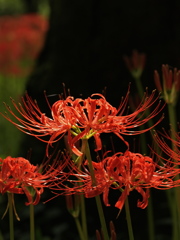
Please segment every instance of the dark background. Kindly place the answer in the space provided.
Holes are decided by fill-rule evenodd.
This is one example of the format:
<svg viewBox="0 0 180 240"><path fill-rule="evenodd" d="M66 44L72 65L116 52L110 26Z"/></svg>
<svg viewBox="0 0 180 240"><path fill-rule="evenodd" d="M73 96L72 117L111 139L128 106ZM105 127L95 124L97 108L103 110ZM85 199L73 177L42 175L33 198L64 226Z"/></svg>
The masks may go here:
<svg viewBox="0 0 180 240"><path fill-rule="evenodd" d="M50 0L45 2L48 4L50 11L50 16L49 20L50 26L44 48L39 56L36 66L29 79L27 86L27 90L30 95L38 101L39 105L44 112L49 111L45 101L43 92L45 89L48 95L54 95L49 98L50 102L54 102L58 99L58 95L63 91L62 83L65 83L66 88L70 90L71 94L76 97L81 96L85 98L94 93L101 93L104 88L106 88L106 96L108 101L113 105L118 107L121 97L125 95L128 87L128 83L132 81L131 88L132 94L137 91L134 81L127 69L123 61L123 54L130 56L134 48L146 54L147 58L145 69L142 76L142 83L144 87L148 87L150 93L155 87L153 77L153 72L156 68L161 73L161 64L169 64L170 66L180 68L180 1L140 0L135 1L131 0L127 1L115 0L111 1L103 0L89 0L85 1L79 0ZM73 240L78 239L75 225L72 218L68 214L65 207L65 202L63 197L59 197L45 204L39 204L35 209L38 240L59 239ZM171 229L171 221L169 212L165 198L165 192L156 190L152 193L155 219L156 239L162 240L170 239ZM130 198L130 203L132 219L135 235L135 239L148 239L146 215L147 210L137 209L136 204L139 196L135 193L131 193ZM115 221L118 235L118 240L128 239L125 215L123 210L119 218L116 220L118 210L113 207L105 208L105 213L107 217L107 223L111 220ZM32 137L26 135L22 144L22 154L25 156L30 148L32 148L32 157L37 161L41 161L45 153L45 145ZM16 223L16 239L24 240L29 238L25 235L28 230L28 210L18 204L17 210L22 220L20 223ZM94 234L96 229L100 228L94 200L87 199L88 211L88 225L91 239L95 239ZM22 13L38 12L38 4L44 4L42 0L25 0L20 2L23 4ZM4 235L8 232L7 221L7 215L2 222L2 231ZM119 197L114 193L111 194L111 204ZM7 14L14 14L12 9L5 9ZM46 199L49 194L42 196L42 201ZM19 203L24 200L18 199ZM22 228L24 232L22 236Z"/></svg>
<svg viewBox="0 0 180 240"><path fill-rule="evenodd" d="M124 87L126 88L130 79L128 74L124 68L124 64L121 57L125 54L130 55L133 49L136 49L147 54L146 74L143 82L145 86L152 85L153 79L153 69L161 69L161 64L168 64L174 67L178 67L180 63L179 54L179 48L180 34L179 23L180 19L179 12L179 1L85 1L55 1L50 1L51 12L50 19L50 29L45 47L39 59L38 68L42 66L42 71L33 75L30 82L34 87L34 81L38 89L47 89L52 93L56 93L61 87L63 81L69 89L70 88L73 95L77 95L81 94L88 96L92 93L101 91L106 85L109 97L117 96L117 102L120 95L124 94Z"/></svg>

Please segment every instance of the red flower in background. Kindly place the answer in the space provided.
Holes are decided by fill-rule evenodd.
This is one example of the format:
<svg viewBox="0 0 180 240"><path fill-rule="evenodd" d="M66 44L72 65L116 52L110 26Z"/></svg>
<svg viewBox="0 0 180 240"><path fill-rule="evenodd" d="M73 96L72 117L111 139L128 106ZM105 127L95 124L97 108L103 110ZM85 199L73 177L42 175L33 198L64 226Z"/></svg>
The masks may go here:
<svg viewBox="0 0 180 240"><path fill-rule="evenodd" d="M154 78L156 86L159 92L162 92L162 95L164 99L167 104L171 104L176 105L178 99L178 95L180 90L180 69L179 71L176 67L172 70L167 64L165 66L163 63L162 68L162 85L161 83L159 74L157 70L154 71Z"/></svg>
<svg viewBox="0 0 180 240"><path fill-rule="evenodd" d="M145 96L145 97L137 108L132 114L124 115L126 104L127 104L128 94L121 103L118 109L109 104L105 98L105 97L100 94L94 94L90 97L84 100L80 98L75 99L69 96L64 100L57 101L52 105L51 110L52 118L47 117L39 108L36 102L34 101L26 94L25 98L22 98L24 107L20 104L19 106L13 101L14 106L20 115L22 115L24 119L20 119L6 104L7 109L21 124L17 123L6 114L5 118L14 124L17 128L26 133L34 136L41 140L50 144L57 141L66 133L68 134L68 142L73 152L79 156L83 154L74 146L81 139L88 139L93 136L95 140L97 148L96 150L100 150L102 145L100 137L100 133L114 133L129 146L122 136L123 135L133 135L140 134L147 131L152 128L162 120L162 117L157 121L155 125L147 129L139 130L133 130L142 125L143 125L159 113L161 108L159 103L148 116L145 116L145 111L153 105L159 98L155 96L155 91L149 97ZM49 140L44 140L42 137L46 136L50 135Z"/></svg>
<svg viewBox="0 0 180 240"><path fill-rule="evenodd" d="M8 156L7 158L3 159L0 158L0 191L3 195L5 192L9 192L17 194L24 194L27 196L28 202L26 202L26 205L32 204L34 205L38 204L42 193L43 193L45 187L48 187L48 185L55 177L57 173L53 166L48 168L46 172L42 172L42 168L33 165L27 160L21 157L15 158ZM33 200L34 194L35 196L35 200Z"/></svg>
<svg viewBox="0 0 180 240"><path fill-rule="evenodd" d="M131 74L135 79L139 79L141 76L145 66L146 60L146 55L144 53L140 53L136 50L133 50L132 55L129 57L125 55L124 54L123 59L128 69Z"/></svg>
<svg viewBox="0 0 180 240"><path fill-rule="evenodd" d="M144 156L138 153L133 153L129 151L124 152L126 153L117 153L112 156L104 158L101 162L92 162L94 169L94 174L95 182L88 169L88 161L86 161L82 170L78 169L73 163L69 161L71 172L70 170L69 176L77 177L77 180L69 178L68 182L67 187L61 182L57 182L55 189L59 189L60 191L64 191L64 194L76 194L80 193L84 194L86 198L94 197L100 194L103 194L103 200L106 206L110 205L108 200L109 192L110 188L121 191L120 196L115 205L115 206L121 210L127 197L131 191L135 190L141 194L142 200L138 200L138 207L143 209L148 205L149 191L150 188L163 189L169 189L180 185L180 180L173 180L175 176L177 176L179 172L175 165L169 164L168 162L164 163L162 162L159 164L153 161L152 157ZM70 183L72 187L68 187Z"/></svg>
<svg viewBox="0 0 180 240"><path fill-rule="evenodd" d="M39 15L33 14L27 14L29 15L15 16L1 16L0 19L0 70L1 74L12 75L27 75L31 69L33 61L36 59L43 46L45 38L46 33L48 28L48 23L46 19Z"/></svg>

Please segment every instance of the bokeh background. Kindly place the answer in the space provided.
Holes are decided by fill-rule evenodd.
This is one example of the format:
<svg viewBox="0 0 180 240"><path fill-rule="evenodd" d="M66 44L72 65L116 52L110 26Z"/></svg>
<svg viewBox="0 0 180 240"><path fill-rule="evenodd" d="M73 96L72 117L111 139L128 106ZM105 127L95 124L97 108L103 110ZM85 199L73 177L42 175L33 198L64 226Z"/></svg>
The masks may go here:
<svg viewBox="0 0 180 240"><path fill-rule="evenodd" d="M63 83L70 92L72 96L85 98L94 93L102 93L106 88L106 98L113 105L118 107L121 97L125 96L130 81L132 95L137 92L134 81L127 69L123 60L124 55L130 56L135 48L141 53L145 53L147 58L142 77L142 84L150 93L155 87L153 73L155 69L161 72L161 64L168 64L173 68L180 68L180 1L174 0L147 0L127 1L115 0L111 1L103 0L89 0L85 1L79 0L0 0L0 16L19 16L32 13L39 14L46 18L49 26L45 38L44 45L34 61L33 67L26 78L25 88L31 97L36 99L43 112L50 112L43 94L45 89L49 100L52 104L63 91ZM37 240L76 240L78 237L73 219L67 212L64 197L59 197L45 204L41 203L35 207L35 215ZM168 240L171 233L171 220L164 193L156 190L152 192L154 212L154 220L157 240ZM135 192L130 194L130 202L132 221L136 239L148 239L147 224L147 210L137 209L136 205L138 197ZM33 163L40 163L44 157L46 145L32 137L23 135L17 155L25 157L31 152L31 158ZM24 240L29 239L28 207L24 205L25 200L24 196L15 196L16 208L21 221L15 221L15 239ZM113 207L104 208L107 221L114 220L119 240L124 240L128 239L125 214L123 210L117 220L118 210ZM96 207L93 199L87 199L88 224L90 239L95 239L95 230L100 228ZM0 227L4 240L8 239L8 214L0 222ZM0 217L4 212L7 204L5 195L1 200ZM48 199L51 193L46 192L42 198L42 202ZM116 193L111 193L111 204L117 199ZM165 119L163 127L168 128L168 120ZM15 134L8 137L16 141ZM3 87L0 91L4 93Z"/></svg>

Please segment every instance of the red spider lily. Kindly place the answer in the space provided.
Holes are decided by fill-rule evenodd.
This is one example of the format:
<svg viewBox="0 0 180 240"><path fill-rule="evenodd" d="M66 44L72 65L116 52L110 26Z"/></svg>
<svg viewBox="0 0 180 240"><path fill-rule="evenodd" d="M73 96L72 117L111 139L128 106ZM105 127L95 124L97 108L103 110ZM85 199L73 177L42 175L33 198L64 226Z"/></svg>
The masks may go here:
<svg viewBox="0 0 180 240"><path fill-rule="evenodd" d="M91 96L97 98L92 98L90 97L84 100L80 98L75 99L69 96L64 100L58 100L52 105L51 110L52 118L47 117L39 108L36 102L31 99L27 94L22 100L24 107L21 104L17 105L13 100L12 102L18 113L24 117L24 120L20 118L5 104L7 110L21 123L19 124L15 122L7 115L2 115L8 120L14 124L17 128L26 133L32 135L41 140L48 143L48 145L58 141L66 132L68 135L68 143L73 151L77 156L81 156L82 154L75 145L81 139L88 139L93 136L95 140L97 148L96 150L100 150L102 145L100 137L100 133L114 133L125 142L128 147L128 144L121 135L134 135L143 133L152 128L160 122L162 118L157 121L155 125L147 129L133 131L139 126L143 125L158 114L162 108L159 103L151 113L147 116L145 116L145 111L153 105L158 99L155 95L155 90L149 97L145 96L141 103L133 113L123 116L127 102L129 92L121 103L118 109L109 104L106 100L105 97L100 94L94 94ZM50 135L49 140L43 140L42 137L46 136Z"/></svg>
<svg viewBox="0 0 180 240"><path fill-rule="evenodd" d="M52 180L53 181L57 174L57 170L53 168L55 167L54 166L50 167L46 167L46 173L42 172L42 168L33 165L27 160L21 157L13 158L9 156L7 158L3 159L0 158L0 191L3 195L5 192L9 192L17 194L24 194L27 196L28 202L26 202L26 205L32 204L35 205L39 203L41 194L43 193L45 187L48 187ZM33 200L34 195L36 195L35 200Z"/></svg>
<svg viewBox="0 0 180 240"><path fill-rule="evenodd" d="M69 176L77 177L77 180L73 180L69 179L68 182L73 185L71 187L67 187L68 185L64 188L65 184L62 184L62 182L57 183L54 189L58 189L64 191L64 194L72 194L83 193L87 198L94 197L100 194L103 194L103 200L106 206L110 206L109 205L108 197L110 188L120 190L121 194L114 207L120 208L121 210L127 197L131 191L135 190L140 193L142 197L142 201L138 200L137 206L143 209L148 205L149 191L150 188L163 189L169 189L180 185L180 180L174 180L175 176L178 175L179 171L174 165L167 163L169 162L159 164L153 161L152 157L144 156L138 153L133 153L127 150L124 154L120 152L113 155L113 156L104 158L101 162L92 162L94 169L94 177L92 177L86 165L88 165L87 160L84 165L84 169L81 170L71 163L71 169L73 169ZM93 178L95 178L95 183L93 179Z"/></svg>
<svg viewBox="0 0 180 240"><path fill-rule="evenodd" d="M175 67L172 71L167 64L165 66L163 63L162 68L162 73L163 87L162 87L159 74L155 69L154 74L154 78L156 86L159 92L162 92L163 96L164 99L166 103L175 105L177 103L177 99L180 89L180 70L179 70L176 68Z"/></svg>

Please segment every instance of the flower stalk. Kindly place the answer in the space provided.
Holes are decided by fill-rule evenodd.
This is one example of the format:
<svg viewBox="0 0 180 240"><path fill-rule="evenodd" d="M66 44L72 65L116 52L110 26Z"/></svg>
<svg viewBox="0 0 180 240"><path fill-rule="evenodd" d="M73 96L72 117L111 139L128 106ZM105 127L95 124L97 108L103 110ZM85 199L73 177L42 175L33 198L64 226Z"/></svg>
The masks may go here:
<svg viewBox="0 0 180 240"><path fill-rule="evenodd" d="M30 215L30 240L35 240L35 229L34 214L34 205L32 204L29 205Z"/></svg>
<svg viewBox="0 0 180 240"><path fill-rule="evenodd" d="M174 192L174 197L173 201L170 201L169 204L173 207L169 207L171 208L173 227L173 234L172 239L174 240L179 239L180 235L180 190L179 188L175 188L171 190ZM169 120L171 128L171 139L174 139L175 141L175 137L174 133L177 132L177 124L176 109L176 105L175 105L172 103L168 103L168 108ZM172 141L172 150L175 151L176 151L174 143ZM178 175L175 177L176 181L179 177L179 175ZM175 199L175 204L172 204L172 203ZM167 194L171 194L168 190ZM179 167L178 165L177 168Z"/></svg>
<svg viewBox="0 0 180 240"><path fill-rule="evenodd" d="M87 218L86 213L85 202L84 195L80 195L80 202L81 216L82 228L84 240L88 240L88 236L87 225Z"/></svg>
<svg viewBox="0 0 180 240"><path fill-rule="evenodd" d="M102 233L104 238L104 240L109 240L108 231L107 232L107 227L104 214L101 201L100 196L101 195L96 195L95 198L97 207L100 220L102 229ZM91 176L92 180L92 186L95 186L96 185L96 181L93 167L92 162L92 160L89 146L88 141L87 139L83 139L83 144L87 145L86 146L85 150L86 148L85 154L87 158Z"/></svg>
<svg viewBox="0 0 180 240"><path fill-rule="evenodd" d="M14 200L13 193L8 192L7 195L8 193L8 199L9 215L9 226L10 240L14 240L14 218L13 214L14 214L13 210Z"/></svg>
<svg viewBox="0 0 180 240"><path fill-rule="evenodd" d="M129 240L134 240L133 230L132 225L130 213L130 210L129 205L128 196L125 201L125 207L126 215L128 230L129 236Z"/></svg>

